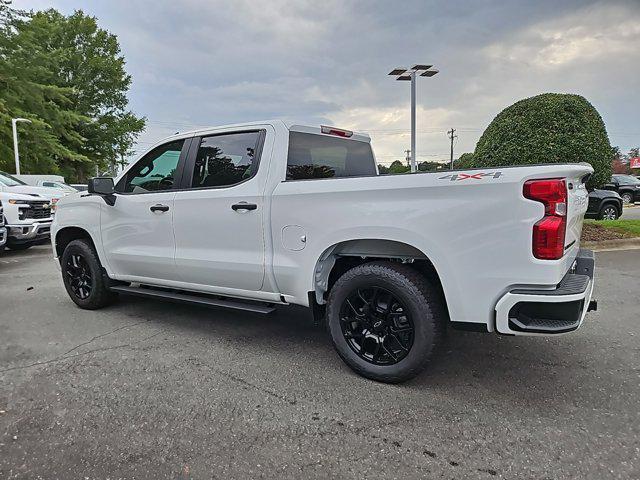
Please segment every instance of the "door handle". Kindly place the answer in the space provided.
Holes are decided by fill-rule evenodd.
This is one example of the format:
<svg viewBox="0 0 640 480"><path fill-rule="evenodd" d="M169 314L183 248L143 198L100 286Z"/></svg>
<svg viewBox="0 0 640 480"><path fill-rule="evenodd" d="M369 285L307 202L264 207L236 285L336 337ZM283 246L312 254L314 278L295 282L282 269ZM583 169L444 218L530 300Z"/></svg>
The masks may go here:
<svg viewBox="0 0 640 480"><path fill-rule="evenodd" d="M235 211L242 210L253 210L257 209L257 205L252 203L240 202L240 203L234 204L230 207Z"/></svg>
<svg viewBox="0 0 640 480"><path fill-rule="evenodd" d="M169 206L160 204L157 204L152 206L151 205L150 210L151 212L155 212L159 211L162 212L166 212L169 210Z"/></svg>

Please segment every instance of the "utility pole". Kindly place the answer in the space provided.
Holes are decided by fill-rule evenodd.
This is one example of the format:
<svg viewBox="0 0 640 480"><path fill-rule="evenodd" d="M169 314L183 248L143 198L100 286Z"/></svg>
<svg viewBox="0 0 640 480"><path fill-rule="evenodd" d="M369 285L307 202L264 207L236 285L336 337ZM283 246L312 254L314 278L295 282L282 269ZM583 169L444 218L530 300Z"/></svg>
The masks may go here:
<svg viewBox="0 0 640 480"><path fill-rule="evenodd" d="M411 155L411 151L412 150L408 149L404 151L406 155L405 159L407 163L407 166L410 166L411 158L410 153Z"/></svg>
<svg viewBox="0 0 640 480"><path fill-rule="evenodd" d="M26 119L22 118L12 118L12 130L13 134L14 154L15 163L16 175L20 175L20 167L18 147L17 122L21 122L32 123L31 120Z"/></svg>
<svg viewBox="0 0 640 480"><path fill-rule="evenodd" d="M448 136L450 139L450 143L451 147L450 152L450 169L453 170L454 168L454 161L453 157L454 153L454 141L457 137L457 135L455 135L456 130L452 127L451 130L447 132Z"/></svg>

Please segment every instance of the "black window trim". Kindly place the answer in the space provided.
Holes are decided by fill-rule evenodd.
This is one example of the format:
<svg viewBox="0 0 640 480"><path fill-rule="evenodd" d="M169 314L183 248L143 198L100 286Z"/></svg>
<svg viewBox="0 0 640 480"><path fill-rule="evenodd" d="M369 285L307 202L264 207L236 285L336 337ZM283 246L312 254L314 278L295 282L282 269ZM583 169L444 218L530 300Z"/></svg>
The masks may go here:
<svg viewBox="0 0 640 480"><path fill-rule="evenodd" d="M217 189L225 189L234 187L254 179L259 171L267 129L259 128L246 129L236 130L199 135L192 138L191 146L188 153L183 170L179 188L174 190L180 192L189 191L196 191ZM190 186L192 180L194 167L201 141L204 138L236 134L241 134L243 133L259 133L258 137L255 156L255 168L251 176L233 184L217 186L193 187Z"/></svg>
<svg viewBox="0 0 640 480"><path fill-rule="evenodd" d="M193 137L174 139L160 144L148 151L133 164L121 178L115 186L114 193L118 195L144 195L158 193L168 193L176 191L178 189L178 185L181 184L184 171L185 163L193 141ZM124 188L129 171L132 169L150 153L156 149L165 145L181 140L184 141L176 168L176 171L173 185L171 189L163 190L154 190L143 192L126 192L117 190ZM175 180L177 179L181 179L177 182Z"/></svg>

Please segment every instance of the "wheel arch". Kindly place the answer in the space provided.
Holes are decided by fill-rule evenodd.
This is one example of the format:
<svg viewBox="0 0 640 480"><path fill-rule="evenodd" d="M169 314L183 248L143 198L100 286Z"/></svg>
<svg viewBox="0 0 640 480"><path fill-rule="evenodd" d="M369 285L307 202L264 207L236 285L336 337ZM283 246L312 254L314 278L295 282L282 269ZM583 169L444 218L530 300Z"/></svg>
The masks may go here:
<svg viewBox="0 0 640 480"><path fill-rule="evenodd" d="M608 199L604 199L601 203L598 212L598 216L606 207L611 206L615 207L618 213L618 217L622 215L623 211L623 208L622 201L614 198L610 198Z"/></svg>
<svg viewBox="0 0 640 480"><path fill-rule="evenodd" d="M385 239L356 239L342 241L327 248L318 259L315 266L313 279L314 291L309 294L309 301L314 300L316 305L326 305L326 296L335 282L343 273L357 265L378 260L388 260L401 262L409 265L427 277L443 297L445 307L448 311L446 298L442 285L440 274L432 261L426 254L416 247L401 241Z"/></svg>
<svg viewBox="0 0 640 480"><path fill-rule="evenodd" d="M54 244L56 255L60 260L63 253L69 243L75 240L82 239L88 239L91 243L94 250L98 253L95 243L90 233L86 230L80 227L74 226L67 226L69 227L64 227L57 231L54 240Z"/></svg>

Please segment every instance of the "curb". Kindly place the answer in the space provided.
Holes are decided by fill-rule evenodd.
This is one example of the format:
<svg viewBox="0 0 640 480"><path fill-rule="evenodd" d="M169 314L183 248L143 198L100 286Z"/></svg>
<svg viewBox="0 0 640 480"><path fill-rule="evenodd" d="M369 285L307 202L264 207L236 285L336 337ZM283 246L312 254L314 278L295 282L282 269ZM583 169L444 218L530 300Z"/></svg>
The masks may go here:
<svg viewBox="0 0 640 480"><path fill-rule="evenodd" d="M607 251L640 249L640 238L625 238L623 239L619 239L599 241L595 241L581 242L581 247L593 250L594 251Z"/></svg>

